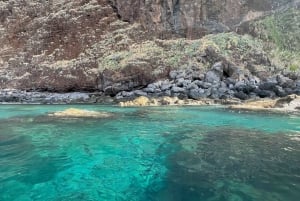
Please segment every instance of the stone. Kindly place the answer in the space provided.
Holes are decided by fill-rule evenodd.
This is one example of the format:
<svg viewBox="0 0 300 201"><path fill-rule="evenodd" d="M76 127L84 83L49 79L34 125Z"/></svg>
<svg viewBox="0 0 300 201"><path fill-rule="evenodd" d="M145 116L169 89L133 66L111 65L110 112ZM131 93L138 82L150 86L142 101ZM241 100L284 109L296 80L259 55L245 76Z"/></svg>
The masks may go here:
<svg viewBox="0 0 300 201"><path fill-rule="evenodd" d="M211 93L209 97L213 99L219 99L219 97L223 94L220 94L218 88L211 88Z"/></svg>
<svg viewBox="0 0 300 201"><path fill-rule="evenodd" d="M137 96L147 96L147 93L141 90L136 90L132 92Z"/></svg>
<svg viewBox="0 0 300 201"><path fill-rule="evenodd" d="M185 91L185 89L183 88L174 86L173 88L172 86L171 92L174 93L184 93Z"/></svg>
<svg viewBox="0 0 300 201"><path fill-rule="evenodd" d="M251 76L249 79L250 84L254 85L258 85L260 83L260 79L259 78L255 76Z"/></svg>
<svg viewBox="0 0 300 201"><path fill-rule="evenodd" d="M228 85L233 84L231 85L235 85L237 81L236 79L229 77L225 79L224 82Z"/></svg>
<svg viewBox="0 0 300 201"><path fill-rule="evenodd" d="M146 87L148 88L144 88L143 91L147 93L155 93L156 91L160 91L160 90L156 88L152 88Z"/></svg>
<svg viewBox="0 0 300 201"><path fill-rule="evenodd" d="M163 92L163 96L171 96L172 94L171 90L167 90Z"/></svg>
<svg viewBox="0 0 300 201"><path fill-rule="evenodd" d="M246 85L245 81L239 81L235 83L234 88L238 91L243 91L243 90L246 86Z"/></svg>
<svg viewBox="0 0 300 201"><path fill-rule="evenodd" d="M169 76L170 79L175 80L178 74L178 71L172 70L174 71L170 71Z"/></svg>
<svg viewBox="0 0 300 201"><path fill-rule="evenodd" d="M275 86L275 90L274 91L278 97L283 97L287 95L288 95L284 89L280 86Z"/></svg>
<svg viewBox="0 0 300 201"><path fill-rule="evenodd" d="M176 84L178 88L179 87L183 87L185 88L190 84L191 84L192 81L191 80L187 80L183 78L179 78L181 79L178 79Z"/></svg>
<svg viewBox="0 0 300 201"><path fill-rule="evenodd" d="M268 90L272 91L276 90L276 88L277 82L264 82L259 85L259 89L264 90Z"/></svg>
<svg viewBox="0 0 300 201"><path fill-rule="evenodd" d="M184 71L180 71L180 73L179 71L176 77L176 79L184 79L186 75Z"/></svg>
<svg viewBox="0 0 300 201"><path fill-rule="evenodd" d="M133 97L135 95L134 92L131 92L123 91L119 93L116 95L117 100L118 99L126 98Z"/></svg>
<svg viewBox="0 0 300 201"><path fill-rule="evenodd" d="M217 83L221 81L221 77L219 73L215 71L209 70L211 71L208 71L205 75L205 82L213 83Z"/></svg>
<svg viewBox="0 0 300 201"><path fill-rule="evenodd" d="M248 95L241 91L234 93L234 95L235 97L241 99L242 100L246 100L250 97Z"/></svg>
<svg viewBox="0 0 300 201"><path fill-rule="evenodd" d="M195 82L194 80L194 82L188 85L187 88L188 90L197 89L199 88L197 84Z"/></svg>
<svg viewBox="0 0 300 201"><path fill-rule="evenodd" d="M197 85L200 87L206 89L208 89L212 87L212 84L208 82L202 82Z"/></svg>
<svg viewBox="0 0 300 201"><path fill-rule="evenodd" d="M172 84L168 83L163 83L161 86L161 90L164 91L169 90L172 86Z"/></svg>
<svg viewBox="0 0 300 201"><path fill-rule="evenodd" d="M197 89L193 89L189 91L188 96L190 98L197 100L203 98L207 98L210 94L211 93L206 93L208 92L203 89L199 88Z"/></svg>
<svg viewBox="0 0 300 201"><path fill-rule="evenodd" d="M219 73L220 75L223 74L223 63L222 62L218 62L214 64L213 65L211 68L212 70Z"/></svg>
<svg viewBox="0 0 300 201"><path fill-rule="evenodd" d="M297 84L291 79L282 75L277 75L277 77L276 78L279 85L284 88L296 88Z"/></svg>
<svg viewBox="0 0 300 201"><path fill-rule="evenodd" d="M273 91L265 90L257 90L256 93L260 98L268 98L266 97L271 98L276 96L276 95Z"/></svg>

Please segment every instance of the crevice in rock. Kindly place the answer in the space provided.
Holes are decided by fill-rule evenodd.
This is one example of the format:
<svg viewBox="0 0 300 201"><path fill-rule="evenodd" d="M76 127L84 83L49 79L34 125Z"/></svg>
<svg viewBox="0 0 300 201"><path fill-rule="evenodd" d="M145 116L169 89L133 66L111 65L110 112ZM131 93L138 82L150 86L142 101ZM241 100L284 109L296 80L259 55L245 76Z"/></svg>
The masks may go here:
<svg viewBox="0 0 300 201"><path fill-rule="evenodd" d="M114 2L111 0L106 1L108 2L108 3L116 14L118 19L123 21L125 22L129 22L124 20L123 20L121 14L120 16L117 6L118 5L114 5L118 3L116 2Z"/></svg>

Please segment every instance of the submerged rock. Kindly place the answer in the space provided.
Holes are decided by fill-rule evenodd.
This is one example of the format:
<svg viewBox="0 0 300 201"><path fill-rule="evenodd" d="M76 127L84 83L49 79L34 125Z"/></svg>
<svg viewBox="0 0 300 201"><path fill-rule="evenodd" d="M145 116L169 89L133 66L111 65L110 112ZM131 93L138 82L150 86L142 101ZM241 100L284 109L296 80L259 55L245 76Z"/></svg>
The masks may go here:
<svg viewBox="0 0 300 201"><path fill-rule="evenodd" d="M97 118L107 118L112 116L111 114L104 112L92 111L80 109L72 108L70 108L63 111L55 112L51 114L47 114L50 116L55 117L67 117L82 118L86 117Z"/></svg>

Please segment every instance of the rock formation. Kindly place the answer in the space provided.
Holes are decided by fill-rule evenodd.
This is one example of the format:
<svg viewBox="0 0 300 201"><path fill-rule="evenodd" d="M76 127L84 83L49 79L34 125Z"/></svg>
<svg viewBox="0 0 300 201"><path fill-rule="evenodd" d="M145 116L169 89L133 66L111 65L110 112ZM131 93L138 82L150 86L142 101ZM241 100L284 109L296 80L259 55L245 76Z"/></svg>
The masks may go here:
<svg viewBox="0 0 300 201"><path fill-rule="evenodd" d="M244 1L240 0L161 0L149 0L145 1L139 0L131 0L127 1L119 0L111 0L112 5L115 7L121 19L130 22L139 22L148 30L154 31L160 37L165 39L174 34L181 37L192 38L199 38L207 34L224 32L235 29L240 24L246 21L253 20L266 14L266 12L274 10L293 2L293 0L248 0Z"/></svg>
<svg viewBox="0 0 300 201"><path fill-rule="evenodd" d="M205 83L219 78L215 70L205 73L211 66L218 62L223 62L232 69L237 67L247 74L248 71L258 77L266 77L272 74L269 69L274 68L273 61L261 42L247 36L239 36L233 33L225 34L223 32L251 33L259 38L270 37L262 31L267 27L249 23L254 22L277 11L286 13L291 8L295 10L293 19L297 21L299 5L299 0L190 0L149 0L145 1L137 0L122 1L118 0L80 0L76 1L64 0L37 1L27 0L8 0L0 2L0 89L10 88L31 91L65 92L76 91L102 92L107 95L114 96L123 91L128 92L141 89L152 83L169 78L170 71L183 68L196 69L201 74L205 75ZM228 77L236 78L237 74L233 75L230 70L225 70ZM297 69L299 64L295 61L292 67ZM189 94L197 98L198 92ZM201 38L210 33L216 34ZM245 29L245 24L249 27L254 29Z"/></svg>

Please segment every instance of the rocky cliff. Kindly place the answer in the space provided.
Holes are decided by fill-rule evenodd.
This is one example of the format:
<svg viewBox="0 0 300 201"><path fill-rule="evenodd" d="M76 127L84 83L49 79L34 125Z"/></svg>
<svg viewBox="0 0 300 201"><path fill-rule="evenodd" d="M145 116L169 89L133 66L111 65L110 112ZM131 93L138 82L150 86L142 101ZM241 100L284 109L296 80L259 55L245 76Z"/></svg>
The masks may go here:
<svg viewBox="0 0 300 201"><path fill-rule="evenodd" d="M296 24L299 16L299 0L149 0L145 1L137 0L124 1L120 0L41 0L37 1L27 0L6 0L0 2L0 88L14 88L23 90L64 92L69 91L102 91L110 95L115 95L121 91L128 91L141 88L162 78L168 78L171 69L195 68L199 71L207 71L215 62L224 61L229 62L233 66L243 68L260 69L267 72L273 66L272 55L268 54L264 41L274 43L257 36L267 29L261 24L254 24L278 12L288 12L293 8ZM221 33L237 31L243 34L250 33L258 38L231 33L226 35ZM255 27L250 30L245 28L245 24L249 27ZM262 28L257 31L257 27ZM296 66L298 61L295 59Z"/></svg>
<svg viewBox="0 0 300 201"><path fill-rule="evenodd" d="M211 0L149 0L145 1L139 0L131 0L127 1L119 0L111 0L112 5L116 8L120 18L125 21L132 22L138 22L142 24L145 29L153 31L159 37L165 39L175 34L176 36L188 38L199 38L210 33L218 33L233 30L242 23L247 21L252 20L267 14L268 12L273 11L288 5L294 2L293 0Z"/></svg>

